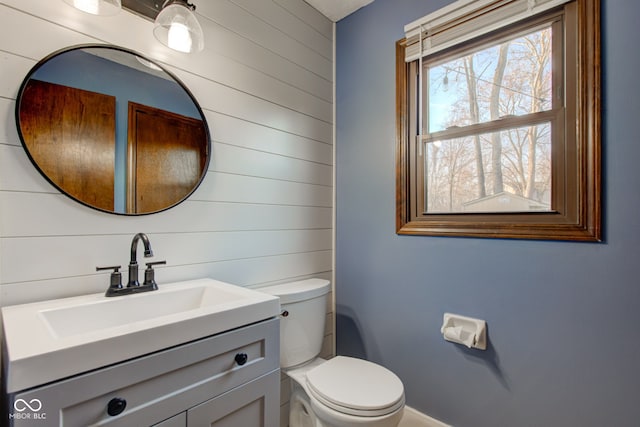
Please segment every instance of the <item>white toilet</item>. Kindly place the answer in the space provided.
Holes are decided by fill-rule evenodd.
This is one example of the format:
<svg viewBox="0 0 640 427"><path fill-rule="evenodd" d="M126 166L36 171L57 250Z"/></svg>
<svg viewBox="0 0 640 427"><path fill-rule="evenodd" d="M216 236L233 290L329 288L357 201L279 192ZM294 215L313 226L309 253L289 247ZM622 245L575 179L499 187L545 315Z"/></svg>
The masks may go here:
<svg viewBox="0 0 640 427"><path fill-rule="evenodd" d="M321 350L324 334L327 300L330 289L329 281L321 279L310 279L300 281L264 287L259 290L279 297L282 311L280 326L280 364L283 372L293 380L293 388L290 403L289 427L396 427L402 417L405 401L403 384L395 374L383 367L365 360L341 356L326 361L317 357Z"/></svg>

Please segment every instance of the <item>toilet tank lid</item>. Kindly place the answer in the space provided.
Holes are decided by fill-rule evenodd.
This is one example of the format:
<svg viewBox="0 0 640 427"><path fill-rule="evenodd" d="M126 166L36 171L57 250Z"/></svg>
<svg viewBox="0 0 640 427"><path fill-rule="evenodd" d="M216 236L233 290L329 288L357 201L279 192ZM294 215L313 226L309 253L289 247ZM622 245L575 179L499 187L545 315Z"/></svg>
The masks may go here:
<svg viewBox="0 0 640 427"><path fill-rule="evenodd" d="M330 283L327 279L313 278L309 279L269 286L258 288L256 290L267 293L271 295L278 296L281 304L293 303L310 299L327 294L330 290Z"/></svg>

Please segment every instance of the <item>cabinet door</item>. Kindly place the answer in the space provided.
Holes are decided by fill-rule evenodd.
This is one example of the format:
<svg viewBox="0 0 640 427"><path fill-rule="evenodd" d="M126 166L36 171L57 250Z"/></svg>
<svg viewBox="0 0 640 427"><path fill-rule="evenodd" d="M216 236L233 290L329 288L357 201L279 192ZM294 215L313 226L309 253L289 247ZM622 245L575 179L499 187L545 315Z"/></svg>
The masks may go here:
<svg viewBox="0 0 640 427"><path fill-rule="evenodd" d="M186 418L186 412L183 412L159 423L153 425L152 427L186 427L187 423Z"/></svg>
<svg viewBox="0 0 640 427"><path fill-rule="evenodd" d="M197 406L187 411L187 427L275 427L279 426L279 395L280 371L276 370L271 373L254 380Z"/></svg>

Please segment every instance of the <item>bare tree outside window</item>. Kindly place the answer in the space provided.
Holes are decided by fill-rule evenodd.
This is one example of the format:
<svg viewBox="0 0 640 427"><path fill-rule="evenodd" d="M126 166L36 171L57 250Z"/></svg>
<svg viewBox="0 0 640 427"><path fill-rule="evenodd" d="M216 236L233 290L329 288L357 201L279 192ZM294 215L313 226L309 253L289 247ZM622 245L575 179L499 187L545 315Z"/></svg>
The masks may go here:
<svg viewBox="0 0 640 427"><path fill-rule="evenodd" d="M424 65L425 110L429 113L426 121L427 133L445 136L448 130L460 131L467 126L490 122L498 131L473 134L456 139L425 139L425 209L429 213L550 211L551 207L551 122L512 127L507 119L552 109L552 85L551 26L495 44L442 63Z"/></svg>

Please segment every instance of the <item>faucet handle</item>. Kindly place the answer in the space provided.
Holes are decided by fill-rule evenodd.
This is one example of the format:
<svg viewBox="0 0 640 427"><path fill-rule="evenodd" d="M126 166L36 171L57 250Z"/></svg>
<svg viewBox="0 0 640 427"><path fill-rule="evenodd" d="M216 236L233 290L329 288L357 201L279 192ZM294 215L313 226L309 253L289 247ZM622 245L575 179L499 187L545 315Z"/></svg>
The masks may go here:
<svg viewBox="0 0 640 427"><path fill-rule="evenodd" d="M147 269L151 269L153 265L161 265L166 264L166 260L162 260L164 261L157 261L153 262L145 263L147 267Z"/></svg>
<svg viewBox="0 0 640 427"><path fill-rule="evenodd" d="M98 267L96 267L96 271L109 270L114 270L114 272L118 272L121 267L120 265L116 266Z"/></svg>
<svg viewBox="0 0 640 427"><path fill-rule="evenodd" d="M147 268L145 270L145 278L143 286L150 286L153 290L157 290L157 283L155 282L153 266L158 265L166 264L166 261L158 261L146 263Z"/></svg>
<svg viewBox="0 0 640 427"><path fill-rule="evenodd" d="M116 290L123 288L121 280L121 274L119 270L122 266L108 266L106 267L96 267L96 271L113 270L110 277L110 285L108 291L107 289L107 294Z"/></svg>

